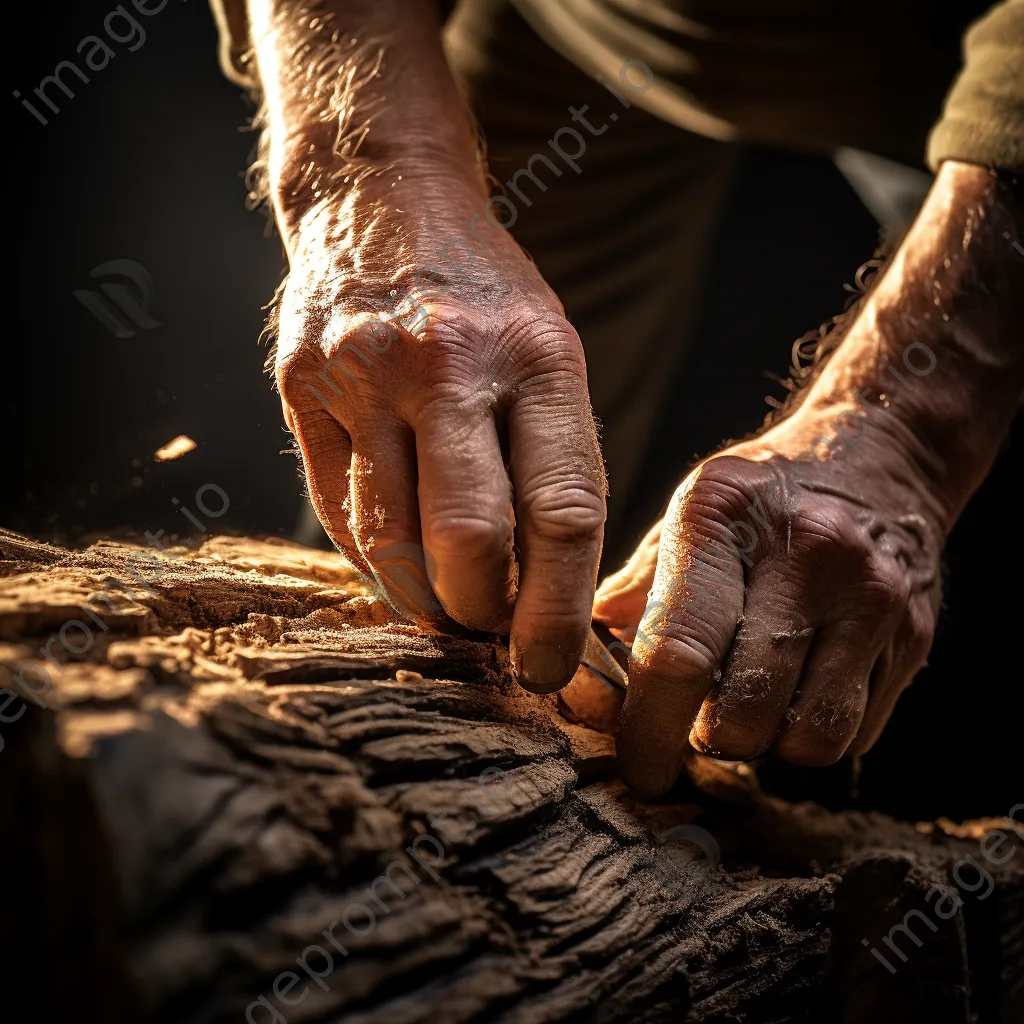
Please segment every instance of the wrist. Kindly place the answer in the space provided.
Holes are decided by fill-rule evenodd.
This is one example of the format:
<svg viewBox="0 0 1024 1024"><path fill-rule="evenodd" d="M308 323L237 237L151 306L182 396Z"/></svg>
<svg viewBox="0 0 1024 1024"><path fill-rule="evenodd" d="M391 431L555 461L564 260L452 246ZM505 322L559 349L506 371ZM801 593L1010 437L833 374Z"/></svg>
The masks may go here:
<svg viewBox="0 0 1024 1024"><path fill-rule="evenodd" d="M344 161L329 155L322 164L312 157L305 162L289 157L271 166L268 176L268 189L276 220L290 254L294 251L297 235L317 234L322 226L344 222L369 226L370 222L409 226L417 224L467 221L474 212L482 215L488 194L484 179L473 161L461 161L450 154L394 148ZM311 143L303 143L295 148L310 152ZM378 245L386 240L378 233Z"/></svg>
<svg viewBox="0 0 1024 1024"><path fill-rule="evenodd" d="M895 450L906 464L915 466L925 488L939 499L950 525L987 472L1019 403L1024 383L1024 261L1010 244L1024 235L1024 216L1013 190L985 169L963 164L945 164L918 219L834 355L810 389L797 414L827 422L840 447L872 432Z"/></svg>
<svg viewBox="0 0 1024 1024"><path fill-rule="evenodd" d="M314 19L287 0L249 0L258 74L264 98L263 131L260 157L274 209L285 235L306 212L328 196L346 196L374 178L388 177L388 184L412 175L440 177L483 190L484 176L472 123L449 71L441 45L437 0L323 0Z"/></svg>

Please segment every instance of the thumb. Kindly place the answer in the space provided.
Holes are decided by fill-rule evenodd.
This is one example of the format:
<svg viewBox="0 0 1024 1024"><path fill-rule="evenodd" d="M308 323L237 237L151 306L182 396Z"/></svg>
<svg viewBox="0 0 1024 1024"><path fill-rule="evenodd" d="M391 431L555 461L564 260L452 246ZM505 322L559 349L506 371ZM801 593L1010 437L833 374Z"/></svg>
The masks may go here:
<svg viewBox="0 0 1024 1024"><path fill-rule="evenodd" d="M599 621L613 628L629 628L638 626L646 606L648 593L653 585L657 564L662 525L660 520L646 535L623 568L606 578L600 585L595 596L593 616Z"/></svg>

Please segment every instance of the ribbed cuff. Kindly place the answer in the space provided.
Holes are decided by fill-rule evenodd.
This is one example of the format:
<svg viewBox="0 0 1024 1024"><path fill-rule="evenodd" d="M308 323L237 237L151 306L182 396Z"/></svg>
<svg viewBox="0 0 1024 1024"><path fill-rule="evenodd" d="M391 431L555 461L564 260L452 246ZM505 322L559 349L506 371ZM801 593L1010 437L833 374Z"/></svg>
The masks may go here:
<svg viewBox="0 0 1024 1024"><path fill-rule="evenodd" d="M954 160L988 166L1003 170L1024 172L1024 124L1018 112L1016 124L999 114L992 120L972 121L959 117L944 116L929 136L927 152L927 165L935 172L944 160Z"/></svg>
<svg viewBox="0 0 1024 1024"><path fill-rule="evenodd" d="M934 172L943 161L952 159L1017 172L1024 171L1024 0L1008 0L996 5L964 35L964 67L946 98L943 115L932 131L927 145L927 163Z"/></svg>

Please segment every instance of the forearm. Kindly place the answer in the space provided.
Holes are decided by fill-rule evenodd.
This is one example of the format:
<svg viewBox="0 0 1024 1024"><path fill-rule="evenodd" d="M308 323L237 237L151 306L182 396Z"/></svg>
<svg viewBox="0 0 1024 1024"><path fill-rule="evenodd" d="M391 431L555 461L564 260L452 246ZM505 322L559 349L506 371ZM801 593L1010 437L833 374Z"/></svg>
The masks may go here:
<svg viewBox="0 0 1024 1024"><path fill-rule="evenodd" d="M449 72L441 46L439 14L436 0L330 0L309 4L285 0L247 0L258 74L266 108L267 170L274 209L286 238L310 208L327 196L345 193L358 183L363 170L442 181L454 179L484 197L486 191L478 165L476 140L457 88Z"/></svg>
<svg viewBox="0 0 1024 1024"><path fill-rule="evenodd" d="M947 162L941 169L924 209L845 339L811 389L797 416L826 417L838 444L858 448L858 439L872 433L899 448L922 470L939 507L941 518L950 524L986 474L1019 403L1024 385L1024 259L1011 244L1024 238L1024 217L1019 191L977 166Z"/></svg>

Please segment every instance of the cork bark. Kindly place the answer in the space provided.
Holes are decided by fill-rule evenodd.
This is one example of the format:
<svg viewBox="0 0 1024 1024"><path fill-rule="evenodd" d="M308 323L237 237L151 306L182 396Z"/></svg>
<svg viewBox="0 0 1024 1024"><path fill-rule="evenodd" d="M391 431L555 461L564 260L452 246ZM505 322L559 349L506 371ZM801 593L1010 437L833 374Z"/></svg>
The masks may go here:
<svg viewBox="0 0 1024 1024"><path fill-rule="evenodd" d="M31 989L32 1020L184 1022L300 1021L321 1024L534 1024L538 1022L994 1022L1020 1021L1024 992L1024 847L1007 822L904 824L871 812L835 814L753 792L744 799L687 780L659 805L636 804L616 778L613 738L563 718L557 700L526 694L513 682L502 643L490 636L429 634L396 619L338 556L272 541L212 537L197 550L153 551L110 541L72 552L0 531L0 682L20 698L0 708L3 850L7 861L3 938L46 966L46 983ZM1016 855L997 867L978 853L983 836L996 827L1008 833ZM940 883L962 904L946 919L935 912ZM975 889L968 855L989 872L994 886ZM882 940L906 920L913 934L893 936L904 962Z"/></svg>

